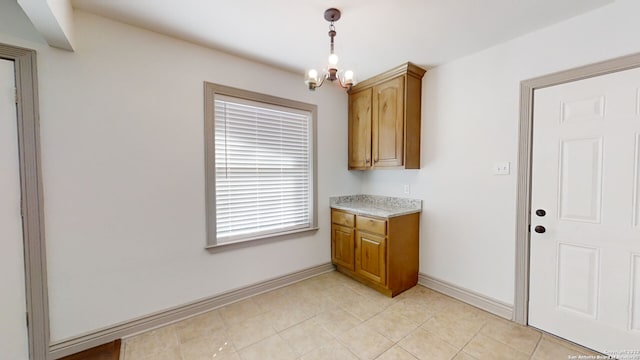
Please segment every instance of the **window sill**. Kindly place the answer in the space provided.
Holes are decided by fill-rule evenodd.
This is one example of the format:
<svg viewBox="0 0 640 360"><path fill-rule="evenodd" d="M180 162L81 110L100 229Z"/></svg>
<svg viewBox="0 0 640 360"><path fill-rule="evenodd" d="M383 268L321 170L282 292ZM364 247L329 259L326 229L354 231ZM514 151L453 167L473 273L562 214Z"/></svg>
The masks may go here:
<svg viewBox="0 0 640 360"><path fill-rule="evenodd" d="M318 227L300 229L284 232L259 236L257 237L244 239L232 242L227 242L219 244L215 244L207 245L206 248L209 252L214 253L260 245L273 242L284 240L292 239L303 233L315 232L320 229Z"/></svg>

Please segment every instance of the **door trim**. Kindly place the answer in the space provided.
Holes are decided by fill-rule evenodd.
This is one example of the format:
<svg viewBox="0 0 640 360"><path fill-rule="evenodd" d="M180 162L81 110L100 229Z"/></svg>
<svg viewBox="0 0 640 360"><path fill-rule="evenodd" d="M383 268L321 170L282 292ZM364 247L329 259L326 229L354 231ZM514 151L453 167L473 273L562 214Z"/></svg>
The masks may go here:
<svg viewBox="0 0 640 360"><path fill-rule="evenodd" d="M530 234L529 227L531 196L532 137L534 91L538 89L612 73L630 69L640 67L640 53L625 56L587 65L522 81L520 85L519 145L518 150L517 196L515 280L514 313L514 321L524 325L528 324Z"/></svg>
<svg viewBox="0 0 640 360"><path fill-rule="evenodd" d="M49 320L44 227L43 196L40 150L39 116L38 107L36 66L37 68L36 52L32 50L0 44L0 57L6 59L14 61L17 93L17 112L19 163L23 225L23 234L25 265L25 286L30 360L46 360L48 355L49 339Z"/></svg>

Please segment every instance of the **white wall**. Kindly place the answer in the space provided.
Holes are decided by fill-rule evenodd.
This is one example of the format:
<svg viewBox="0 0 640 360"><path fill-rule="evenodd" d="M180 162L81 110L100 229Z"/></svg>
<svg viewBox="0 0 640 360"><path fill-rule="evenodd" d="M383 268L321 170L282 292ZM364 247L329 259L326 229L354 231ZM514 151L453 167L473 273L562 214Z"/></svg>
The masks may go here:
<svg viewBox="0 0 640 360"><path fill-rule="evenodd" d="M414 171L378 171L361 174L364 193L412 197L422 199L420 272L499 300L512 305L514 290L516 179L517 144L519 113L519 83L523 80L582 65L640 51L640 23L637 19L640 3L636 0L617 0L612 4L572 19L430 70L423 80L422 169ZM492 165L499 161L511 161L512 167L510 176L492 176ZM411 184L411 195L402 194L402 184Z"/></svg>
<svg viewBox="0 0 640 360"><path fill-rule="evenodd" d="M151 313L330 261L329 195L360 192L357 176L347 171L346 107L347 97L343 90L327 87L312 93L305 89L303 74L293 74L81 12L76 11L74 53L54 49L33 40L31 32L0 33L0 42L38 50L38 68L51 331L53 342ZM320 230L315 234L243 249L212 254L206 251L204 186L203 80L311 103L318 104L318 201ZM15 11L1 16L16 17L24 16Z"/></svg>

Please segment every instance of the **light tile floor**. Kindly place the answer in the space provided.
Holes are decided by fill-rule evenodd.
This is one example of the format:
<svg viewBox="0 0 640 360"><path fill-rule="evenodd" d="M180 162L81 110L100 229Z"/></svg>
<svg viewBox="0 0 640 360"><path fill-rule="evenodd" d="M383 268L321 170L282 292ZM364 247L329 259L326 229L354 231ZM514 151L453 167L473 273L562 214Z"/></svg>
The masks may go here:
<svg viewBox="0 0 640 360"><path fill-rule="evenodd" d="M590 351L527 327L521 326L429 289L417 286L391 299L337 272L331 272L279 289L250 298L169 326L126 339L123 348L123 360L290 360L362 360L369 359L388 360L443 359L466 360L568 359L570 355L597 355Z"/></svg>

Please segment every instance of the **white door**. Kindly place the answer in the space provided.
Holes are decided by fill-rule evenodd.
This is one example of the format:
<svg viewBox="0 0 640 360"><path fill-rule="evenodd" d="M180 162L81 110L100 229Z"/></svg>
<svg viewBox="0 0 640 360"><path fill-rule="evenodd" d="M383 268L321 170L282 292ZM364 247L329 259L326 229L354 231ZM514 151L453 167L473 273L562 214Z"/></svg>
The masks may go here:
<svg viewBox="0 0 640 360"><path fill-rule="evenodd" d="M533 326L601 352L635 351L635 358L640 358L640 255L640 69L633 69L542 89L534 91L532 182L529 324Z"/></svg>
<svg viewBox="0 0 640 360"><path fill-rule="evenodd" d="M0 341L1 357L6 359L25 360L29 359L26 320L26 305L22 221L20 213L20 187L16 109L14 90L15 84L14 65L12 61L0 59Z"/></svg>

